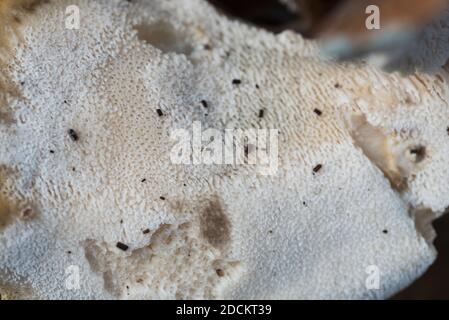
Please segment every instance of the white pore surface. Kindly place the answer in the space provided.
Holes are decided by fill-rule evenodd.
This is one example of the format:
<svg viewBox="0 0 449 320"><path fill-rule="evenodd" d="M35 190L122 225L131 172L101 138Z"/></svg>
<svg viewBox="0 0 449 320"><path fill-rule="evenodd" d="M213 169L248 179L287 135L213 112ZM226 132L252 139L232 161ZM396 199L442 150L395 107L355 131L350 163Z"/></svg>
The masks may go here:
<svg viewBox="0 0 449 320"><path fill-rule="evenodd" d="M411 213L420 209L428 215L442 213L449 204L449 151L447 89L448 73L443 69L436 76L418 75L406 78L386 74L365 64L335 64L320 57L315 45L288 31L277 36L221 16L203 0L105 1L56 1L40 6L23 28L24 40L17 48L11 66L13 82L21 89L21 97L8 99L14 122L0 125L0 196L10 209L3 212L9 222L0 229L0 290L13 297L50 299L135 298L139 299L212 298L277 299L386 298L408 285L425 271L436 256L428 238L419 233L421 221L413 221ZM176 165L169 158L176 141L169 138L175 128L191 129L193 121L199 121L203 128L271 128L279 130L279 165L276 175L264 175L253 165ZM392 188L384 174L366 154L367 145L356 145L348 121L352 114L365 115L367 123L382 132L408 185L401 193ZM80 7L80 30L65 29L65 9L72 3ZM411 151L418 146L425 147L425 158L418 161ZM66 131L71 128L79 134L79 141L72 141ZM32 218L22 219L25 208L32 208ZM116 247L117 241L130 246L126 252ZM379 289L375 289L375 273L379 271ZM323 166L316 174L312 171L319 163ZM232 84L233 79L241 79L241 85ZM379 157L389 156L379 149Z"/></svg>

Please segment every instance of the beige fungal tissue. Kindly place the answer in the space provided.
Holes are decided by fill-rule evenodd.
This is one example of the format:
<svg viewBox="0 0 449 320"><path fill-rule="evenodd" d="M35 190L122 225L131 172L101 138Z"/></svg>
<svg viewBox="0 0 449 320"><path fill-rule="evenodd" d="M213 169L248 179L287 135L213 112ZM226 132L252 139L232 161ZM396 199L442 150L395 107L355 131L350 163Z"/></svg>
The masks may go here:
<svg viewBox="0 0 449 320"><path fill-rule="evenodd" d="M70 1L55 0L40 4L21 21L18 39L11 35L11 51L3 58L2 106L0 110L0 292L2 297L50 299L282 299L351 299L385 299L415 281L435 259L431 221L442 214L449 205L449 140L448 71L443 67L434 74L418 74L406 77L386 73L363 62L339 64L322 58L316 44L288 31L277 35L225 18L203 0L93 1L82 0ZM270 146L275 155L268 170L259 164L176 164L171 157L179 142L172 135L196 127L202 130L271 129L276 139ZM74 13L79 9L80 26L74 29L67 24ZM256 150L247 147L245 157Z"/></svg>

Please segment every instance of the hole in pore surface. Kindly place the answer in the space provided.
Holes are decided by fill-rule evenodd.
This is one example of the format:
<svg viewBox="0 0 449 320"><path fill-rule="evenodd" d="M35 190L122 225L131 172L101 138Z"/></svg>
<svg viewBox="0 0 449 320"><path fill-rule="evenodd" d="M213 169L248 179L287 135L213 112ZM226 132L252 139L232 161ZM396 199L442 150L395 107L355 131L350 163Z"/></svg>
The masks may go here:
<svg viewBox="0 0 449 320"><path fill-rule="evenodd" d="M172 25L164 21L151 24L140 24L133 27L137 32L138 39L147 43L159 49L165 53L169 53L171 52L188 56L192 53L193 49L188 37L185 33L175 29Z"/></svg>
<svg viewBox="0 0 449 320"><path fill-rule="evenodd" d="M409 151L411 156L412 156L413 160L415 163L419 163L423 161L426 157L426 147L421 145L420 145L412 147Z"/></svg>

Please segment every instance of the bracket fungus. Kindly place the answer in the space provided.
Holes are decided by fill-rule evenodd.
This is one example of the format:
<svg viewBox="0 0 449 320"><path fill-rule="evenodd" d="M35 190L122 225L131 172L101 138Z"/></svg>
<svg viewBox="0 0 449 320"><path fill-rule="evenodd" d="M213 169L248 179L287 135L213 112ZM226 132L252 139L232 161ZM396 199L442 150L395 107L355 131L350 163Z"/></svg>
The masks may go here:
<svg viewBox="0 0 449 320"><path fill-rule="evenodd" d="M3 297L54 299L90 298L191 299L242 298L246 299L385 298L401 290L426 271L435 258L430 222L449 206L449 146L448 69L442 67L434 75L418 74L406 77L386 73L363 62L338 64L322 57L315 42L289 31L277 35L227 18L204 0L80 1L53 0L38 6L20 24L20 41L11 41L10 55L3 58L2 70L5 80L15 91L2 90L2 112L8 112L10 121L0 122L0 291ZM278 166L272 174L262 174L257 164L175 164L171 159L173 131L191 128L193 123L200 123L204 131L234 129L278 130ZM79 29L65 28L66 6L77 5L82 19ZM246 146L244 155L249 158L259 146ZM23 210L33 215L31 219L21 219ZM371 284L373 272L380 278Z"/></svg>

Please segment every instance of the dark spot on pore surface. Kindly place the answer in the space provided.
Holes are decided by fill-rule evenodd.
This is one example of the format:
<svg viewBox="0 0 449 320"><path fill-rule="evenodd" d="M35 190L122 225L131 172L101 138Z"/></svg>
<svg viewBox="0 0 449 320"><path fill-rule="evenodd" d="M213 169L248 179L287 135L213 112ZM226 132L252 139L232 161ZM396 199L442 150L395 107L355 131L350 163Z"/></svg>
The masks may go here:
<svg viewBox="0 0 449 320"><path fill-rule="evenodd" d="M79 137L77 133L74 129L69 129L68 132L68 134L71 140L74 141L78 141L79 139Z"/></svg>
<svg viewBox="0 0 449 320"><path fill-rule="evenodd" d="M116 247L121 250L126 251L127 251L129 247L127 247L129 246L121 242L117 242Z"/></svg>
<svg viewBox="0 0 449 320"><path fill-rule="evenodd" d="M156 111L158 115L158 116L162 117L164 115L161 109L157 109Z"/></svg>
<svg viewBox="0 0 449 320"><path fill-rule="evenodd" d="M27 208L23 210L21 214L21 218L25 220L33 218L34 214L35 216L35 211L31 208Z"/></svg>
<svg viewBox="0 0 449 320"><path fill-rule="evenodd" d="M236 85L240 85L241 84L241 80L239 79L234 79L232 82L232 84Z"/></svg>
<svg viewBox="0 0 449 320"><path fill-rule="evenodd" d="M384 229L383 232L384 234L388 234L388 230Z"/></svg>
<svg viewBox="0 0 449 320"><path fill-rule="evenodd" d="M322 166L323 165L319 164L318 165L314 167L313 172L315 174L319 172L322 168Z"/></svg>
<svg viewBox="0 0 449 320"><path fill-rule="evenodd" d="M202 236L214 247L220 249L224 248L229 243L230 239L230 222L223 209L218 198L213 199L208 201L207 205L204 208L200 214L200 228Z"/></svg>
<svg viewBox="0 0 449 320"><path fill-rule="evenodd" d="M315 111L313 112L319 116L323 115L322 114L322 111L316 108L313 110Z"/></svg>

